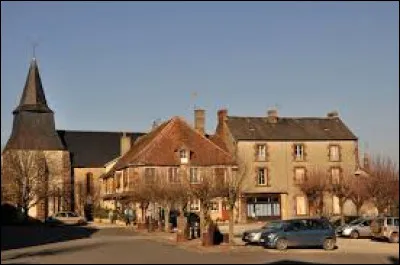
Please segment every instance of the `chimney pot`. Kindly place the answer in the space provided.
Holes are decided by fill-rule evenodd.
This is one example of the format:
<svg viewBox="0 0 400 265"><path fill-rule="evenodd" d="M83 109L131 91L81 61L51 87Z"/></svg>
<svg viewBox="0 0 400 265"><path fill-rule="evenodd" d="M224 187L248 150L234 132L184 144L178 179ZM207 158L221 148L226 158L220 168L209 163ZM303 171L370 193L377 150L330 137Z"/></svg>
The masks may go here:
<svg viewBox="0 0 400 265"><path fill-rule="evenodd" d="M278 119L278 113L276 109L271 109L267 111L268 122L272 123L276 123Z"/></svg>
<svg viewBox="0 0 400 265"><path fill-rule="evenodd" d="M124 132L123 131L120 141L120 154L121 156L128 152L131 147L131 137L126 134L128 133Z"/></svg>
<svg viewBox="0 0 400 265"><path fill-rule="evenodd" d="M223 122L227 120L228 110L226 109L219 109L217 115L218 113L218 122L222 124Z"/></svg>
<svg viewBox="0 0 400 265"><path fill-rule="evenodd" d="M336 111L331 111L333 112L329 112L327 115L328 118L335 118L339 116L338 112Z"/></svg>

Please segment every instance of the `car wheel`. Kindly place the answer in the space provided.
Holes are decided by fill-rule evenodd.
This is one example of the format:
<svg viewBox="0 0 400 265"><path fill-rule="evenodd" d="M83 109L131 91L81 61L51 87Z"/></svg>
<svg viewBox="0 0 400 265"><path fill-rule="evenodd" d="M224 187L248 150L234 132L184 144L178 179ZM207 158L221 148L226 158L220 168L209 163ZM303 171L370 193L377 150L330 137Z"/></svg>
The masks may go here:
<svg viewBox="0 0 400 265"><path fill-rule="evenodd" d="M392 243L398 243L399 241L399 237L398 233L392 233L389 239L389 242Z"/></svg>
<svg viewBox="0 0 400 265"><path fill-rule="evenodd" d="M354 239L358 239L359 237L359 233L356 231L352 231L350 235L351 238Z"/></svg>
<svg viewBox="0 0 400 265"><path fill-rule="evenodd" d="M326 250L333 250L335 247L335 240L330 238L328 238L324 240L323 245L323 249Z"/></svg>
<svg viewBox="0 0 400 265"><path fill-rule="evenodd" d="M287 249L288 245L288 243L286 239L278 239L276 243L276 248L277 250L281 250L282 251Z"/></svg>

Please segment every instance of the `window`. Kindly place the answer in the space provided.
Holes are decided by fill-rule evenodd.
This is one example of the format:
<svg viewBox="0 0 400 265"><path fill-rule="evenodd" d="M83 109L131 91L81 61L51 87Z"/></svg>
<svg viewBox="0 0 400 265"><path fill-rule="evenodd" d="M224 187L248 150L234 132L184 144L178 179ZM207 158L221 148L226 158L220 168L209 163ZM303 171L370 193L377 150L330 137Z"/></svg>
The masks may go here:
<svg viewBox="0 0 400 265"><path fill-rule="evenodd" d="M336 185L340 183L340 168L338 168L334 167L336 168L331 168L331 183Z"/></svg>
<svg viewBox="0 0 400 265"><path fill-rule="evenodd" d="M330 161L339 161L340 159L340 149L338 145L333 145L329 146L329 155Z"/></svg>
<svg viewBox="0 0 400 265"><path fill-rule="evenodd" d="M218 211L219 207L219 206L218 202L211 202L210 209L212 211Z"/></svg>
<svg viewBox="0 0 400 265"><path fill-rule="evenodd" d="M118 189L120 188L121 176L121 172L116 172L115 179L115 185L116 183L115 187Z"/></svg>
<svg viewBox="0 0 400 265"><path fill-rule="evenodd" d="M178 173L178 169L176 168L169 168L168 171L168 179L170 183L178 183L179 181Z"/></svg>
<svg viewBox="0 0 400 265"><path fill-rule="evenodd" d="M337 196L333 196L333 213L336 214L340 214L340 210L339 199Z"/></svg>
<svg viewBox="0 0 400 265"><path fill-rule="evenodd" d="M302 196L298 196L297 198L296 196L296 215L306 215L306 197Z"/></svg>
<svg viewBox="0 0 400 265"><path fill-rule="evenodd" d="M148 183L154 183L155 179L155 168L145 168L145 182Z"/></svg>
<svg viewBox="0 0 400 265"><path fill-rule="evenodd" d="M264 168L258 168L257 173L257 185L267 185L266 176L266 169Z"/></svg>
<svg viewBox="0 0 400 265"><path fill-rule="evenodd" d="M397 218L394 219L394 224L395 226L399 226L399 219Z"/></svg>
<svg viewBox="0 0 400 265"><path fill-rule="evenodd" d="M180 160L182 164L184 164L188 163L188 151L184 149L181 149L179 152Z"/></svg>
<svg viewBox="0 0 400 265"><path fill-rule="evenodd" d="M122 170L122 175L123 187L127 187L128 185L128 176L129 168L127 169L123 171Z"/></svg>
<svg viewBox="0 0 400 265"><path fill-rule="evenodd" d="M305 168L295 168L295 177L294 175L295 184L300 184L304 182L305 180Z"/></svg>
<svg viewBox="0 0 400 265"><path fill-rule="evenodd" d="M387 224L388 226L393 225L393 219L389 218L387 220Z"/></svg>
<svg viewBox="0 0 400 265"><path fill-rule="evenodd" d="M294 153L295 159L296 161L300 161L304 160L304 145L302 144L295 144L294 147Z"/></svg>
<svg viewBox="0 0 400 265"><path fill-rule="evenodd" d="M262 161L266 160L266 145L264 144L262 145L257 145L257 160L261 160Z"/></svg>
<svg viewBox="0 0 400 265"><path fill-rule="evenodd" d="M195 200L190 201L190 210L193 211L199 211L200 209L200 200L197 199Z"/></svg>
<svg viewBox="0 0 400 265"><path fill-rule="evenodd" d="M193 184L200 183L198 168L190 168L190 183Z"/></svg>

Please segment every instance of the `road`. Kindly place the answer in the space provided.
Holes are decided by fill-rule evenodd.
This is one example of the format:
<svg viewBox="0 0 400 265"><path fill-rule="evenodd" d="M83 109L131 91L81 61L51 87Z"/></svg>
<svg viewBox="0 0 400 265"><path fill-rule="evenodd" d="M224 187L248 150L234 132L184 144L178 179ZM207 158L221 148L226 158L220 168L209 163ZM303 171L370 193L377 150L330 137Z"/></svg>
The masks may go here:
<svg viewBox="0 0 400 265"><path fill-rule="evenodd" d="M3 247L6 240L3 235L10 235L10 230L4 234L2 226L2 241L1 264L8 264L51 263L55 264L68 263L97 263L101 264L114 263L137 264L141 263L176 264L198 264L225 263L238 264L242 263L253 264L295 263L314 264L330 263L335 264L341 263L366 264L380 263L393 264L399 261L398 244L390 244L382 242L371 242L367 239L356 242L352 240L341 240L337 250L328 252L320 249L291 249L285 252L281 252L274 250L265 250L259 247L253 246L242 247L241 251L219 252L203 252L188 250L169 243L153 241L149 236L144 236L124 228L101 228L80 238L74 237L63 240L40 243L31 241L31 246L24 245L18 246L14 243ZM72 232L63 230L53 230L55 235L57 233L59 240L63 236ZM39 233L43 235L48 227Z"/></svg>

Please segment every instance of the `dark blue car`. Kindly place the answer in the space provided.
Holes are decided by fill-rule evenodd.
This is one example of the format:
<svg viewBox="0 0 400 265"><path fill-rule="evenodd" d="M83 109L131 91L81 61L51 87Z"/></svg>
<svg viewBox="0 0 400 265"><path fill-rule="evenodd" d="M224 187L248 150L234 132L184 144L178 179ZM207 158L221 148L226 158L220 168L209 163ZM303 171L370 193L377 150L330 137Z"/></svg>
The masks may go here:
<svg viewBox="0 0 400 265"><path fill-rule="evenodd" d="M261 236L260 243L263 243L266 248L275 248L279 250L284 250L290 247L322 247L326 250L333 250L336 246L336 237L334 228L331 225L328 220L322 219L294 219L282 221L281 226L274 230L265 231Z"/></svg>

